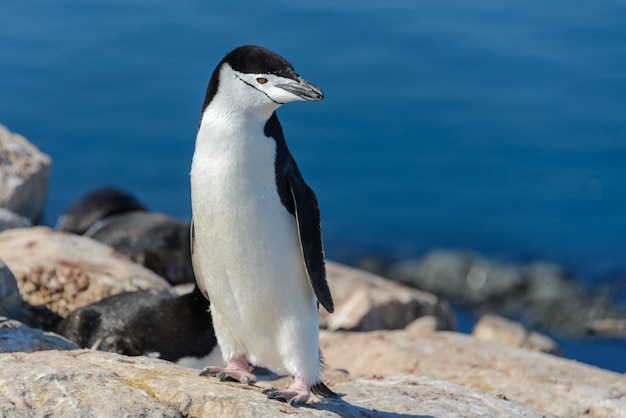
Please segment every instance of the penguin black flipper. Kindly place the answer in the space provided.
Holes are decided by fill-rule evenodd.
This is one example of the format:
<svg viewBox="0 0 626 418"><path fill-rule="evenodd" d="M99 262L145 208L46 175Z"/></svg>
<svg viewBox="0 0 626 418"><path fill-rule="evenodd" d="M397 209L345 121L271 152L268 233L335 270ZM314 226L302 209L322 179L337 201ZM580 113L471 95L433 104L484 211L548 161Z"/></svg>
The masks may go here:
<svg viewBox="0 0 626 418"><path fill-rule="evenodd" d="M327 282L321 228L321 222L319 206L314 192L305 182L294 159L290 153L286 144L280 123L274 112L265 125L264 133L268 137L274 138L277 145L275 167L277 188L282 203L291 214L296 218L299 236L307 273L313 289L320 304L331 314L334 310L334 306L330 290Z"/></svg>
<svg viewBox="0 0 626 418"><path fill-rule="evenodd" d="M316 197L313 191L303 180L296 166L294 164L295 169L291 176L287 177L291 190L295 204L295 212L302 250L308 275L315 293L320 303L329 313L333 313L334 306L330 290L327 282L320 223L320 213Z"/></svg>

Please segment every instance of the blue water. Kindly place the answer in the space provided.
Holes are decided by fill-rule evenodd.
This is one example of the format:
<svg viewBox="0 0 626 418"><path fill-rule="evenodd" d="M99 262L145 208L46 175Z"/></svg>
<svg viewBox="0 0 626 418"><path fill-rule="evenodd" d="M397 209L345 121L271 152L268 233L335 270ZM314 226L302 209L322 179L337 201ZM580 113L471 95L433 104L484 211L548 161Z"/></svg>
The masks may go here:
<svg viewBox="0 0 626 418"><path fill-rule="evenodd" d="M284 55L305 78L323 88L326 98L323 102L291 104L278 111L290 146L306 178L320 198L328 257L342 260L375 249L394 257L409 257L434 247L470 248L507 260L545 259L561 263L589 282L626 280L626 14L626 4L619 1L572 2L461 0L414 1L263 1L213 2L148 0L32 1L0 1L0 122L30 139L54 159L45 221L51 225L71 202L99 185L115 185L133 192L146 206L185 219L191 218L188 177L200 107L211 70L228 50L245 43L262 44ZM604 356L602 366L626 372L626 356ZM576 348L574 355L599 365L591 351Z"/></svg>

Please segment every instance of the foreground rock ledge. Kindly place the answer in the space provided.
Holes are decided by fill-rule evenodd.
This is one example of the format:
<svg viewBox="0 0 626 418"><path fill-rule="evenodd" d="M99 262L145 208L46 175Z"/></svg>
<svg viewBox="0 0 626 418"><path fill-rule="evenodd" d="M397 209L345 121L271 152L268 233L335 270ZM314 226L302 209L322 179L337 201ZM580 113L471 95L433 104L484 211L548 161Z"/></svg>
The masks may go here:
<svg viewBox="0 0 626 418"><path fill-rule="evenodd" d="M391 417L414 416L476 417L481 416L514 417L541 417L546 415L520 405L480 391L426 377L398 376L370 379L352 379L341 372L325 377L333 389L348 394L341 400L318 401L314 396L307 407L294 408L285 404L269 400L260 393L261 388L219 382L215 379L197 376L197 370L187 369L165 361L141 357L127 357L109 353L86 350L62 351L50 350L45 352L0 354L0 416L46 416L55 417L78 416L112 417L116 416L187 417L268 417L293 415L316 417ZM259 386L270 386L273 382L261 382Z"/></svg>
<svg viewBox="0 0 626 418"><path fill-rule="evenodd" d="M434 378L481 390L560 417L626 417L626 376L584 364L548 355L481 340L455 332L437 332L426 335L402 331L374 331L369 333L331 332L321 332L320 344L327 366L347 369L351 374L360 376L408 374Z"/></svg>

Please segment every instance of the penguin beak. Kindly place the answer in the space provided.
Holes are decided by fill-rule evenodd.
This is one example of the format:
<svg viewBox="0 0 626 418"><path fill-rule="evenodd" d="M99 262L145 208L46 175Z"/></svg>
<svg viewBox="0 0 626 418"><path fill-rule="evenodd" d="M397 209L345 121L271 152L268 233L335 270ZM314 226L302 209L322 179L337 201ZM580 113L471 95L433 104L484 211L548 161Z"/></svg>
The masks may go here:
<svg viewBox="0 0 626 418"><path fill-rule="evenodd" d="M316 86L312 84L301 78L297 80L291 80L291 79L284 83L276 84L276 87L280 88L306 101L318 101L324 98L323 92Z"/></svg>

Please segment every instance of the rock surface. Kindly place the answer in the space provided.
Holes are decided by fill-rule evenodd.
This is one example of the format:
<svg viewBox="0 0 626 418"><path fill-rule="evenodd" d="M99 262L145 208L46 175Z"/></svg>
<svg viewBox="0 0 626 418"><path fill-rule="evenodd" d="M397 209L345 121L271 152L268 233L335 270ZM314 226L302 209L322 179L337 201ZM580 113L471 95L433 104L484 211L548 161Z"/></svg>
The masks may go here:
<svg viewBox="0 0 626 418"><path fill-rule="evenodd" d="M428 335L421 335L401 330L397 331L378 331L366 333L334 332L321 332L321 348L328 368L344 368L354 375L371 377L404 374L430 377L485 391L501 398L506 399L561 417L626 417L626 378L622 375L554 356L479 340L462 334L451 332L438 332Z"/></svg>
<svg viewBox="0 0 626 418"><path fill-rule="evenodd" d="M262 387L272 386L274 382L262 381L256 386L246 386L198 376L197 371L185 368L160 360L143 357L126 357L115 354L85 350L0 354L0 416L44 416L55 417L78 416L223 417L276 416L335 417L397 417L420 416L471 417L487 416L508 417L542 417L547 415L504 399L476 390L422 376L394 376L354 379L342 373L329 373L325 378L333 389L347 394L340 400L312 398L306 407L294 408L283 403L269 400L260 393Z"/></svg>
<svg viewBox="0 0 626 418"><path fill-rule="evenodd" d="M560 351L556 342L550 338L537 332L529 331L522 325L518 323L496 315L483 315L473 328L472 336L478 339L500 343L515 347L525 348L534 351L538 351L555 355L560 355Z"/></svg>
<svg viewBox="0 0 626 418"><path fill-rule="evenodd" d="M5 317L0 317L0 353L21 352L31 352L45 350L51 350L55 349L64 350L78 349L77 345L58 335L50 332L44 332L39 329L30 327L18 321L9 319Z"/></svg>
<svg viewBox="0 0 626 418"><path fill-rule="evenodd" d="M11 132L5 127L0 124L0 206L25 216L33 221L37 220L43 212L47 193L49 171L51 163L51 158L41 152L23 136Z"/></svg>
<svg viewBox="0 0 626 418"><path fill-rule="evenodd" d="M320 322L321 326L330 330L365 331L385 329L401 329L417 318L428 315L437 318L437 329L455 330L454 312L448 302L428 293L417 290L382 278L358 269L327 261L327 271L329 284L335 305L335 312L330 316L324 309L320 309Z"/></svg>
<svg viewBox="0 0 626 418"><path fill-rule="evenodd" d="M153 289L159 291L169 291L169 284L163 279L152 272L117 253L110 247L88 238L66 233L57 232L45 227L32 227L34 228L8 230L0 234L0 256L15 275L22 298L29 305L43 305L55 314L64 317L72 310L117 293L142 289Z"/></svg>

